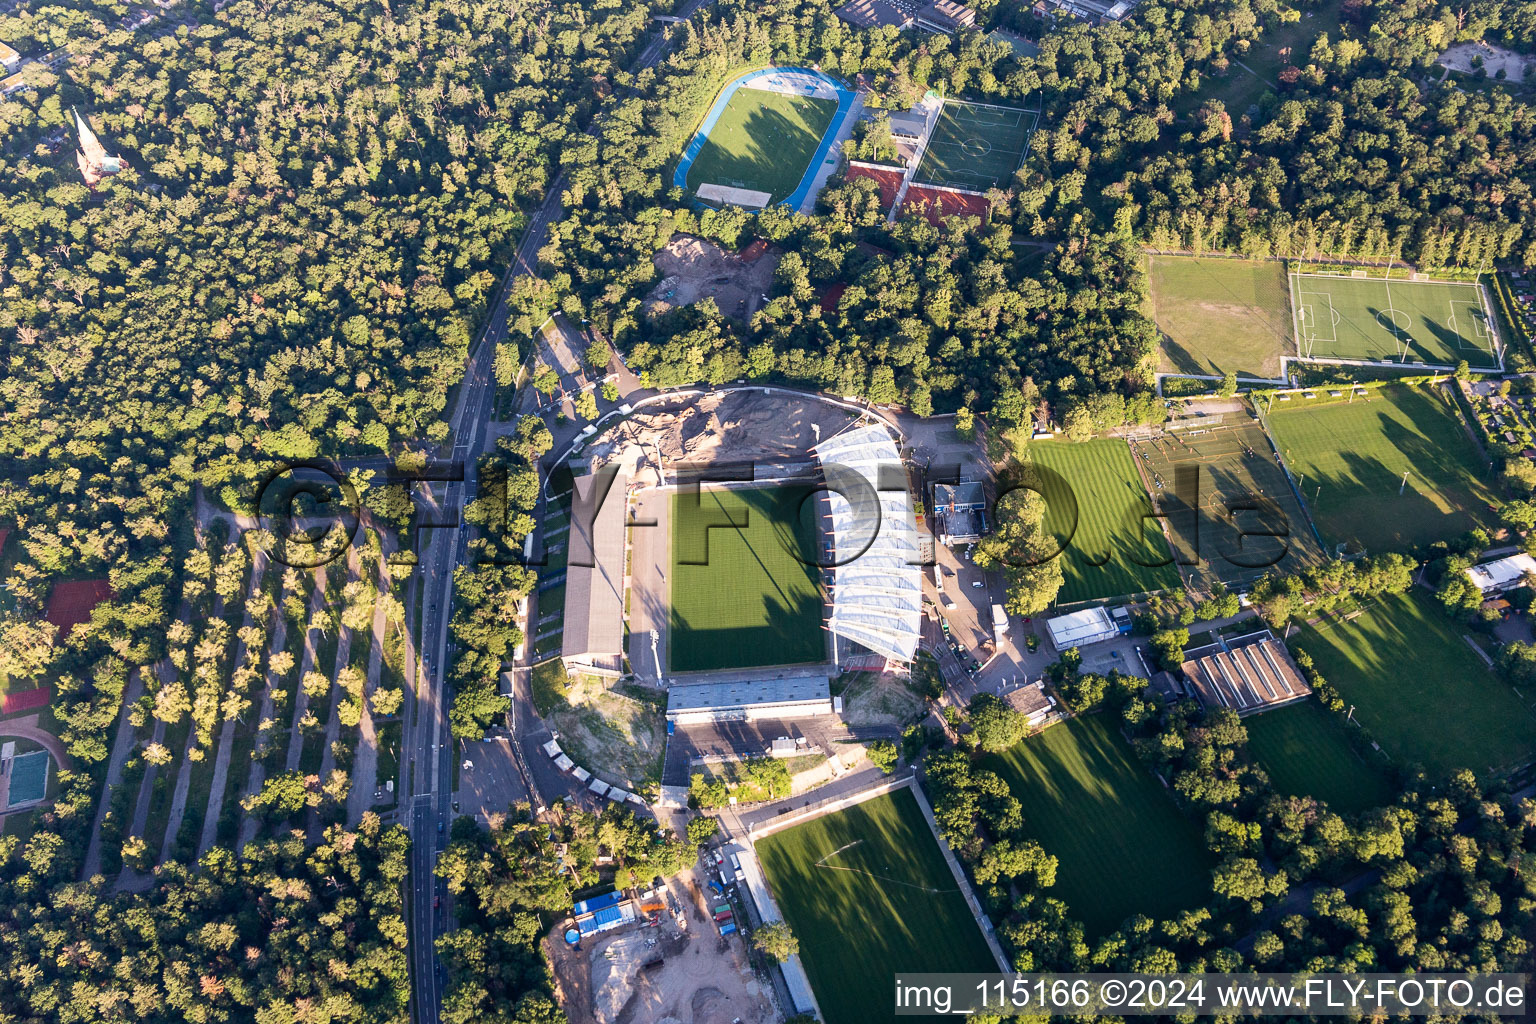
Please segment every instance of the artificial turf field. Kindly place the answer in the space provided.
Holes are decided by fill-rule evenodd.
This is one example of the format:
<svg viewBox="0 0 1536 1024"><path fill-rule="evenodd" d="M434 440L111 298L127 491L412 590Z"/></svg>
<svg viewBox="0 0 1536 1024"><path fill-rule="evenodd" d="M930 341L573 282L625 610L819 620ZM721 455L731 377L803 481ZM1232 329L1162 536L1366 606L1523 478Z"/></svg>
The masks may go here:
<svg viewBox="0 0 1536 1024"><path fill-rule="evenodd" d="M1131 448L1147 474L1185 572L1191 583L1203 589L1216 581L1240 586L1272 568L1287 574L1322 560L1321 548L1258 422L1242 412L1197 418L1195 422L1148 441L1137 441ZM1180 492L1180 472L1189 488Z"/></svg>
<svg viewBox="0 0 1536 1024"><path fill-rule="evenodd" d="M1394 385L1368 391L1366 397L1336 401L1320 390L1313 401L1297 395L1290 402L1273 402L1267 423L1327 544L1344 542L1373 551L1397 550L1454 537L1495 517L1489 506L1498 500L1481 477L1486 470L1467 433L1460 413L1442 392L1409 385Z"/></svg>
<svg viewBox="0 0 1536 1024"><path fill-rule="evenodd" d="M1478 285L1464 282L1403 281L1305 274L1290 275L1295 331L1299 353L1302 357L1422 363L1452 367L1464 359L1474 368L1490 369L1499 366L1491 327Z"/></svg>
<svg viewBox="0 0 1536 1024"><path fill-rule="evenodd" d="M1056 884L1051 893L1061 898L1092 936L1106 934L1136 912L1161 920L1210 901L1212 858L1204 844L1200 827L1184 816L1156 778L1141 765L1120 733L1100 715L1079 716L1048 728L1002 754L986 757L982 764L1001 775L1022 805L1026 830L1059 861Z"/></svg>
<svg viewBox="0 0 1536 1024"><path fill-rule="evenodd" d="M946 100L913 180L919 183L982 192L994 187L1006 186L1023 162L1039 115L1038 111L951 100Z"/></svg>
<svg viewBox="0 0 1536 1024"><path fill-rule="evenodd" d="M822 621L823 600L815 567L815 502L802 503L804 488L771 487L736 490L711 489L673 495L669 662L673 672L821 662L827 657Z"/></svg>
<svg viewBox="0 0 1536 1024"><path fill-rule="evenodd" d="M773 203L783 200L796 190L838 108L837 100L786 94L745 87L737 89L716 122L687 173L688 188L695 190L704 184L718 184L770 193Z"/></svg>
<svg viewBox="0 0 1536 1024"><path fill-rule="evenodd" d="M1351 727L1316 701L1311 699L1244 718L1250 754L1263 766L1276 790L1284 795L1316 797L1343 814L1391 804L1395 795L1384 763L1368 760L1352 747L1344 732ZM1380 758L1373 751L1369 757Z"/></svg>
<svg viewBox="0 0 1536 1024"><path fill-rule="evenodd" d="M1045 526L1065 548L1063 567L1064 583L1057 600L1067 603L1176 588L1180 583L1177 571L1171 563L1167 544L1155 520L1144 517L1151 505L1123 441L1102 439L1079 443L1056 441L1032 443L1026 448L1032 466L1055 474L1040 478L1048 507Z"/></svg>
<svg viewBox="0 0 1536 1024"><path fill-rule="evenodd" d="M1230 371L1244 377L1276 379L1282 375L1282 356L1295 354L1284 264L1278 261L1241 260L1170 256L1149 256L1148 265L1153 318L1162 335L1158 372L1203 375L1221 375Z"/></svg>
<svg viewBox="0 0 1536 1024"><path fill-rule="evenodd" d="M1355 710L1354 714L1397 763L1422 762L1432 773L1445 774L1462 767L1494 775L1530 761L1536 752L1536 718L1529 709L1535 694L1523 698L1493 673L1461 637L1461 631L1424 593L1414 592L1377 600L1353 620L1305 626L1295 643L1312 656L1317 670Z"/></svg>
<svg viewBox="0 0 1536 1024"><path fill-rule="evenodd" d="M910 790L901 790L801 824L755 841L755 849L776 900L799 944L801 959L827 1024L857 1024L894 1019L892 979L899 972L995 972L998 967Z"/></svg>

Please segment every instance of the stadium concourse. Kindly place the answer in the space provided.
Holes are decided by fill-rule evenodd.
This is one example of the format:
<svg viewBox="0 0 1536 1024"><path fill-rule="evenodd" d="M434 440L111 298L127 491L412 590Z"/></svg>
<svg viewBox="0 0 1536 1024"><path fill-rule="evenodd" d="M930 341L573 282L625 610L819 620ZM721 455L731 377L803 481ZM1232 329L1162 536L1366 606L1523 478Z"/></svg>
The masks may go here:
<svg viewBox="0 0 1536 1024"><path fill-rule="evenodd" d="M821 463L829 495L835 558L832 609L828 627L834 635L893 661L911 663L920 638L922 611L922 562L913 510L899 453L886 428L866 424L825 440L812 449Z"/></svg>

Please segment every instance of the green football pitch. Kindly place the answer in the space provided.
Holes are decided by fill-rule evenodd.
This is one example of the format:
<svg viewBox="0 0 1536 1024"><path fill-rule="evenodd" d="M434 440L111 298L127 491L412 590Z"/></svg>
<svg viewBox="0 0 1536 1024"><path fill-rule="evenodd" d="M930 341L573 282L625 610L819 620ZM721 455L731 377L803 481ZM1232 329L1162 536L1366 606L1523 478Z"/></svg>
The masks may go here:
<svg viewBox="0 0 1536 1024"><path fill-rule="evenodd" d="M1038 111L951 100L946 100L914 179L917 183L982 192L997 186L1006 186L1025 158L1033 131L1039 117Z"/></svg>
<svg viewBox="0 0 1536 1024"><path fill-rule="evenodd" d="M1342 542L1371 551L1398 550L1456 536L1473 527L1493 521L1497 498L1484 481L1485 467L1466 432L1461 414L1441 390L1408 385L1393 385L1368 391L1365 397L1335 399L1320 389L1311 401L1302 396L1271 404L1268 425L1327 544Z"/></svg>
<svg viewBox="0 0 1536 1024"><path fill-rule="evenodd" d="M1181 582L1156 519L1145 518L1152 505L1136 472L1127 445L1121 440L1102 439L1079 443L1052 441L1030 443L1027 448L1029 462L1041 472L1041 488L1048 504L1046 527L1064 548L1063 567L1064 583L1057 600L1067 603L1177 588Z"/></svg>
<svg viewBox="0 0 1536 1024"><path fill-rule="evenodd" d="M1378 753L1361 754L1351 745L1345 730L1356 729L1312 699L1245 718L1244 722L1249 738L1249 752L1266 770L1276 791L1286 795L1315 797L1343 814L1391 804L1395 795L1385 766Z"/></svg>
<svg viewBox="0 0 1536 1024"><path fill-rule="evenodd" d="M716 184L770 193L773 203L784 199L796 190L839 106L833 99L789 95L752 88L738 88L714 125L687 174L688 188L695 190L706 184Z"/></svg>
<svg viewBox="0 0 1536 1024"><path fill-rule="evenodd" d="M827 654L822 621L823 600L815 562L815 502L803 502L804 488L773 487L735 490L712 489L673 495L669 659L673 672L824 662Z"/></svg>
<svg viewBox="0 0 1536 1024"><path fill-rule="evenodd" d="M1463 632L1433 602L1433 597L1417 591L1376 601L1354 619L1304 626L1295 644L1312 656L1317 671L1355 708L1354 714L1397 763L1423 763L1432 773L1447 774L1461 767L1495 775L1530 761L1536 751L1536 715L1530 710L1535 694L1522 697L1487 666L1462 637Z"/></svg>
<svg viewBox="0 0 1536 1024"><path fill-rule="evenodd" d="M1158 780L1139 763L1126 740L1100 715L1077 717L1050 727L1000 755L988 756L982 763L1003 777L1022 806L1026 830L1059 861L1054 894L1062 899L1091 935L1105 935L1135 913L1162 920L1210 901L1213 859L1204 844L1200 828L1180 811Z"/></svg>
<svg viewBox="0 0 1536 1024"><path fill-rule="evenodd" d="M1479 287L1471 283L1398 280L1291 274L1292 303L1298 351L1302 357L1427 364L1450 367L1465 359L1474 368L1492 369L1500 366L1492 331Z"/></svg>
<svg viewBox="0 0 1536 1024"><path fill-rule="evenodd" d="M769 884L791 930L798 939L802 961L827 1024L857 1024L894 1019L892 977L901 972L995 972L998 967L912 794L904 789L810 821L756 841L755 846Z"/></svg>
<svg viewBox="0 0 1536 1024"><path fill-rule="evenodd" d="M1278 379L1282 373L1282 357L1295 354L1284 264L1279 261L1265 261L1166 256L1150 256L1148 263L1153 318L1161 334L1159 372L1212 376L1232 371L1243 377Z"/></svg>

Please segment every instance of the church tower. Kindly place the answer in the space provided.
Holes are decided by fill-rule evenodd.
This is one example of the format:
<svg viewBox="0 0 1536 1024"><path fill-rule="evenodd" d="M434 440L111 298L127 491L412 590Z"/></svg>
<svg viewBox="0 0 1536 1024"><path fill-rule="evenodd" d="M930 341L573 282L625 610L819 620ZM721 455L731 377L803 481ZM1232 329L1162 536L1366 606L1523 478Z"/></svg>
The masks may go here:
<svg viewBox="0 0 1536 1024"><path fill-rule="evenodd" d="M87 122L77 111L72 108L79 139L79 147L77 151L77 164L86 184L93 188L106 177L117 174L123 167L121 157L108 155L104 147Z"/></svg>

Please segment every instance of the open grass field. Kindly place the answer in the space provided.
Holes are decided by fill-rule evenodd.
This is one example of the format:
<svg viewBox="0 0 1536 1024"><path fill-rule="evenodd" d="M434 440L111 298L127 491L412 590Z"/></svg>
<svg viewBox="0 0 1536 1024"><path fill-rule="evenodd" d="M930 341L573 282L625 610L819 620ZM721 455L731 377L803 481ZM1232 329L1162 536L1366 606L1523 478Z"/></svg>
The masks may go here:
<svg viewBox="0 0 1536 1024"><path fill-rule="evenodd" d="M754 846L777 902L800 945L800 956L827 1024L856 1024L894 1018L892 976L901 972L996 972L996 963L911 792L904 789L807 822L758 840Z"/></svg>
<svg viewBox="0 0 1536 1024"><path fill-rule="evenodd" d="M1204 844L1200 827L1183 815L1158 780L1139 763L1129 745L1109 721L1096 715L1072 718L1027 739L1005 753L985 758L983 765L999 773L1022 804L1025 827L1059 862L1054 892L1084 924L1091 936L1107 933L1137 912L1159 920L1209 901L1212 859Z"/></svg>
<svg viewBox="0 0 1536 1024"><path fill-rule="evenodd" d="M1315 797L1341 813L1352 813L1392 803L1394 794L1384 762L1372 751L1369 760L1353 748L1345 732L1354 728L1312 699L1245 718L1251 755L1264 767L1277 791L1286 795Z"/></svg>
<svg viewBox="0 0 1536 1024"><path fill-rule="evenodd" d="M1290 277L1298 353L1303 357L1417 363L1451 367L1465 359L1473 368L1492 369L1500 366L1494 343L1494 332L1477 285L1464 282L1411 281L1295 274Z"/></svg>
<svg viewBox="0 0 1536 1024"><path fill-rule="evenodd" d="M1048 506L1046 525L1066 550L1063 563L1064 583L1057 600L1067 603L1175 588L1180 584L1178 573L1169 560L1168 546L1155 520L1144 518L1151 505L1123 440L1102 439L1079 443L1056 441L1031 443L1026 450L1033 466L1048 473L1041 480Z"/></svg>
<svg viewBox="0 0 1536 1024"><path fill-rule="evenodd" d="M1172 535L1179 562L1190 583L1203 589L1216 579L1233 586L1252 580L1273 566L1282 572L1294 572L1323 558L1321 548L1258 423L1245 411L1196 418L1189 424L1148 442L1137 441L1133 446Z"/></svg>
<svg viewBox="0 0 1536 1024"><path fill-rule="evenodd" d="M1427 594L1416 591L1378 601L1348 623L1332 621L1304 628L1295 643L1313 657L1317 671L1338 690L1345 701L1356 706L1354 714L1397 763L1420 762L1436 774L1464 767L1483 773L1499 774L1536 757L1536 715L1530 710L1535 694L1523 697L1494 674L1462 638L1461 632Z"/></svg>
<svg viewBox="0 0 1536 1024"><path fill-rule="evenodd" d="M804 489L767 487L751 489L712 489L673 496L669 660L673 672L821 662L827 657L822 620L823 599L815 562L815 502L801 503Z"/></svg>
<svg viewBox="0 0 1536 1024"><path fill-rule="evenodd" d="M1400 385L1368 390L1366 397L1338 400L1319 390L1316 400L1294 395L1291 401L1272 403L1267 423L1327 544L1343 542L1372 551L1398 550L1456 536L1472 527L1495 519L1488 506L1498 500L1483 477L1487 469L1464 426L1460 412L1439 388Z"/></svg>
<svg viewBox="0 0 1536 1024"><path fill-rule="evenodd" d="M1159 372L1218 376L1230 371L1242 377L1279 379L1282 369L1282 356L1295 354L1284 264L1278 261L1238 260L1155 255L1148 258L1153 318L1163 336L1159 356Z"/></svg>
<svg viewBox="0 0 1536 1024"><path fill-rule="evenodd" d="M914 180L919 183L983 192L994 187L1006 187L1025 158L1034 129L1040 115L1037 111L946 99Z"/></svg>
<svg viewBox="0 0 1536 1024"><path fill-rule="evenodd" d="M795 192L837 110L837 100L793 95L752 88L737 89L711 131L687 173L688 188L695 189L706 184L719 184L769 193L775 203Z"/></svg>

